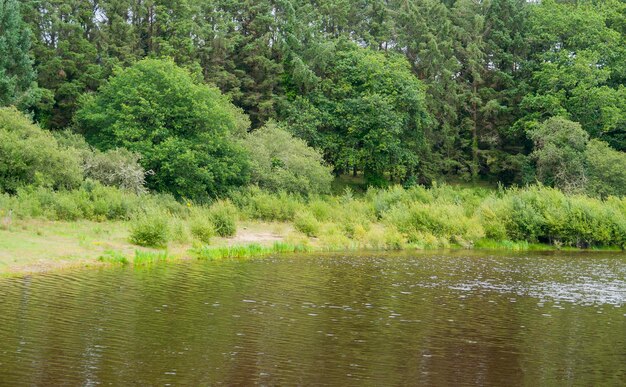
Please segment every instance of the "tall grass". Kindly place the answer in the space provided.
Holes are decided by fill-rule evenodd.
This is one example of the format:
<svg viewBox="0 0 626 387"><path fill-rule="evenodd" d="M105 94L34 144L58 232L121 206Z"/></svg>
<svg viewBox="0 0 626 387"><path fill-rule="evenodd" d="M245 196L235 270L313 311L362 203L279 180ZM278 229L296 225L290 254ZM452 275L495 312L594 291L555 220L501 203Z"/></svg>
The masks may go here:
<svg viewBox="0 0 626 387"><path fill-rule="evenodd" d="M257 244L241 245L218 247L212 247L204 246L194 250L195 255L200 259L207 260L211 260L231 258L247 258L267 255L304 252L310 251L310 247L303 244L290 244L281 242L277 242L270 246L264 246Z"/></svg>
<svg viewBox="0 0 626 387"><path fill-rule="evenodd" d="M145 251L135 250L135 256L133 260L133 266L147 266L159 263L168 261L171 257L167 251Z"/></svg>
<svg viewBox="0 0 626 387"><path fill-rule="evenodd" d="M169 242L209 244L214 236L231 237L236 234L238 219L283 222L290 222L302 237L313 238L316 246L331 249L397 249L406 247L427 248L466 247L481 247L497 242L515 249L525 249L534 244L549 244L559 247L597 248L604 246L626 248L626 199L613 197L601 199L578 195L567 195L558 190L541 186L490 191L441 185L429 189L418 186L406 189L399 186L379 189L372 188L360 196L347 189L342 195L307 197L283 193L272 194L256 188L248 188L232 194L229 198L205 205L181 203L166 195L139 195L87 181L75 191L57 191L41 188L22 188L14 195L0 195L0 212L6 213L11 209L15 218L37 218L72 221L80 219L131 221L130 241L138 245L152 247L165 247Z"/></svg>

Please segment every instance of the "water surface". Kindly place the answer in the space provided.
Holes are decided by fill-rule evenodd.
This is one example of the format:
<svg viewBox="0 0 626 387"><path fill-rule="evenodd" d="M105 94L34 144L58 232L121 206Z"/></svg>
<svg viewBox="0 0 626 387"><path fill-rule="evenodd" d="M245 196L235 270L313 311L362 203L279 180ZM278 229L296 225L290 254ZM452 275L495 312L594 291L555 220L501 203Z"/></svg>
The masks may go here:
<svg viewBox="0 0 626 387"><path fill-rule="evenodd" d="M145 268L110 268L0 280L0 385L250 385L311 385L618 385L626 383L626 255L617 254L583 253L504 254L471 252L288 256L239 261L175 263Z"/></svg>

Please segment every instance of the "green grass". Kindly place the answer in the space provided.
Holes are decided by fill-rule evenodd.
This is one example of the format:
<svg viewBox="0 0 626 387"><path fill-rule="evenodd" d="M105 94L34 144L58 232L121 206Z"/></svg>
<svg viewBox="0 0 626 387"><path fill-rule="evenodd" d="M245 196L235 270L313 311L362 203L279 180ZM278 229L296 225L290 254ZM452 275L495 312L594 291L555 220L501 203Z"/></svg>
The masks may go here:
<svg viewBox="0 0 626 387"><path fill-rule="evenodd" d="M212 260L232 258L247 258L263 256L275 254L298 253L311 251L310 247L303 244L290 244L281 242L277 242L270 246L264 246L259 244L239 245L219 247L212 247L204 246L194 250L194 252L198 259L207 260Z"/></svg>
<svg viewBox="0 0 626 387"><path fill-rule="evenodd" d="M167 262L171 258L170 254L166 251L147 251L135 250L135 256L133 260L133 266L149 266L158 263Z"/></svg>
<svg viewBox="0 0 626 387"><path fill-rule="evenodd" d="M108 263L114 264L127 265L129 264L129 260L120 252L111 250L107 250L104 254L99 257L98 256L98 261Z"/></svg>

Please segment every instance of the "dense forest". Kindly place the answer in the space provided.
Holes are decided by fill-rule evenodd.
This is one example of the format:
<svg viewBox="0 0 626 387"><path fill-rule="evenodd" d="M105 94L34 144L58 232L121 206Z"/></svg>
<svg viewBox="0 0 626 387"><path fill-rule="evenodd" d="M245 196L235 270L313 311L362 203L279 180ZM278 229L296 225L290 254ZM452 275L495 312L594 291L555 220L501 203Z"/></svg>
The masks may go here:
<svg viewBox="0 0 626 387"><path fill-rule="evenodd" d="M507 0L251 0L0 0L0 105L14 105L50 134L39 133L41 144L55 142L50 157L61 158L62 148L78 149L84 173L96 179L99 167L114 170L123 164L129 177L153 190L194 198L218 195L228 189L252 182L270 189L304 193L324 191L333 175L355 174L374 186L393 183L429 185L436 181L499 182L507 186L539 182L568 191L604 196L626 192L626 2L618 0L541 1ZM2 166L2 190L13 193L22 182L33 183L35 177L16 178L16 167ZM19 137L6 124L16 120L27 126L14 110L4 110L4 138ZM65 176L63 182L47 184L70 187L76 182ZM17 155L4 143L4 155ZM58 165L43 157L42 164Z"/></svg>

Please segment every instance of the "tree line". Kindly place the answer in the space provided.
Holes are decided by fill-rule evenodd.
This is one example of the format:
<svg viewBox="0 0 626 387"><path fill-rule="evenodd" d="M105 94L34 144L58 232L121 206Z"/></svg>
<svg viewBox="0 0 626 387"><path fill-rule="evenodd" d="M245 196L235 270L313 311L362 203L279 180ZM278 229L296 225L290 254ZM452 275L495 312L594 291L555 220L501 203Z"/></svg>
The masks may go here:
<svg viewBox="0 0 626 387"><path fill-rule="evenodd" d="M242 118L228 107L234 123L213 125L252 133L275 123L320 152L335 174L362 174L371 185L389 182L429 184L437 180L484 180L511 185L538 181L572 191L593 189L594 194L620 194L626 192L626 178L619 173L626 165L626 3L619 0L540 1L510 0L263 0L0 0L0 105L16 105L46 129L57 131L68 128L85 135L90 144L103 151L124 146L150 159L170 160L122 136L133 136L132 126L154 117L142 116L135 99L135 111L121 109L125 97L141 86L137 82L153 82L137 72L116 83L114 76L147 58L166 58L185 70L193 84L212 84L248 118ZM202 148L221 141L205 138L202 129L188 135L180 128L186 148L198 150L167 173L162 165L146 161L145 168L175 175L188 164L204 165L217 155L229 153L234 159L240 150L209 152ZM189 177L189 181L205 181L198 186L181 188L181 193L219 190L210 184L241 184L249 168L230 161L239 168L217 177L213 173ZM164 189L173 181L157 181L148 176L155 189ZM183 120L190 129L198 122L188 115ZM171 155L183 145L171 141ZM609 189L601 187L607 176L612 178ZM208 114L194 117L216 120ZM171 107L179 102L161 101Z"/></svg>

